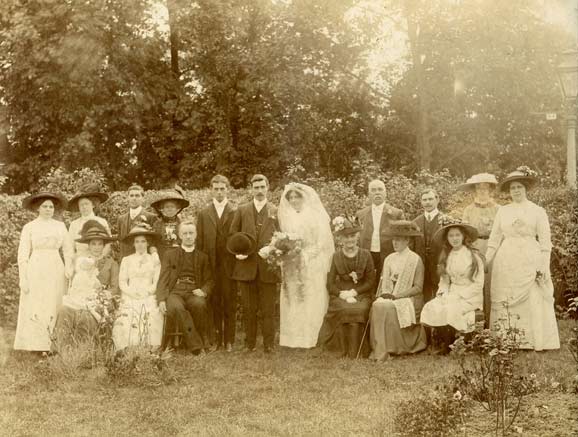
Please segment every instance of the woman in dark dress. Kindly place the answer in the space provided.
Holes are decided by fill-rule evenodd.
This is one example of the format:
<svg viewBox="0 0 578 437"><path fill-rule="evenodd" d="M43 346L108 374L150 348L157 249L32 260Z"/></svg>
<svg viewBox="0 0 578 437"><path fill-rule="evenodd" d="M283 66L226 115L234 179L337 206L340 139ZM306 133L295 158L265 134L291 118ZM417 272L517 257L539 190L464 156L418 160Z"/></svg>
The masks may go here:
<svg viewBox="0 0 578 437"><path fill-rule="evenodd" d="M75 242L86 246L87 253L76 257L74 264L74 275L67 293L63 298L63 304L58 313L56 324L56 350L66 346L74 346L86 341L90 341L97 332L100 317L95 308L97 304L97 294L104 289L111 298L119 293L118 286L119 267L117 263L105 253L105 246L114 240L109 234L107 229L100 221L87 220L80 231L80 237Z"/></svg>
<svg viewBox="0 0 578 437"><path fill-rule="evenodd" d="M338 217L333 221L334 231L340 248L333 255L330 271L328 275L327 286L329 294L329 307L320 331L318 344L331 351L339 352L342 357L356 358L359 351L373 296L372 292L375 280L375 270L370 252L359 247L358 243L360 230L343 217Z"/></svg>
<svg viewBox="0 0 578 437"><path fill-rule="evenodd" d="M180 220L179 215L182 210L189 206L189 201L184 198L183 192L179 189L175 188L176 189L164 190L156 201L152 202L151 205L158 215L160 219L155 222L154 231L161 236L157 248L159 259L162 261L165 252L170 249L179 247L180 243L177 231Z"/></svg>

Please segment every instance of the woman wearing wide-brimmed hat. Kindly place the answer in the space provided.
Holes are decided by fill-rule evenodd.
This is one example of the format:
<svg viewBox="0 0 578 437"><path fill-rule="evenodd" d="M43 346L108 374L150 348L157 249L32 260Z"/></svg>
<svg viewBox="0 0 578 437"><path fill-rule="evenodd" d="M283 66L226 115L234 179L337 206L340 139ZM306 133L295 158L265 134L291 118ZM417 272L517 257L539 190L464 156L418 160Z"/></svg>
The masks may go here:
<svg viewBox="0 0 578 437"><path fill-rule="evenodd" d="M327 282L327 287L329 294L329 303L327 312L320 330L318 344L328 350L337 352L344 357L356 358L358 355L372 300L375 280L375 270L371 254L368 250L359 247L359 238L360 228L353 224L344 217L337 217L332 222L336 238L340 247L333 256ZM363 356L367 356L368 350L364 350Z"/></svg>
<svg viewBox="0 0 578 437"><path fill-rule="evenodd" d="M477 238L477 232L476 228L460 220L447 216L442 216L440 220L441 227L434 236L434 240L443 247L440 256L441 275L435 298L425 304L421 314L421 323L427 326L435 328L433 335L435 352L448 353L450 345L454 342L456 333L469 333L475 328L475 310L482 309L483 299L484 263L477 250L473 248L472 244Z"/></svg>
<svg viewBox="0 0 578 437"><path fill-rule="evenodd" d="M494 191L498 184L495 175L487 173L480 173L472 176L463 184L457 189L473 193L474 201L465 208L462 216L462 220L477 228L478 233L478 238L473 244L480 254L485 257L490 233L498 210L500 206L492 197ZM491 282L491 270L485 274L484 291L484 308L485 326L489 328L491 300L490 296Z"/></svg>
<svg viewBox="0 0 578 437"><path fill-rule="evenodd" d="M135 249L135 253L124 257L121 262L119 277L119 287L121 291L121 301L118 312L119 316L116 320L113 331L113 340L118 351L130 346L148 346L157 347L161 345L163 325L163 316L160 311L155 295L161 267L158 253L148 254L148 247L158 241L159 236L148 223L142 222L135 225L124 239L126 243L132 243Z"/></svg>
<svg viewBox="0 0 578 437"><path fill-rule="evenodd" d="M50 333L53 328L67 285L66 279L71 277L73 270L72 263L73 249L64 223L53 218L55 210L62 210L66 208L66 199L58 193L41 192L27 197L23 201L23 207L38 214L37 218L25 225L22 229L18 251L18 260L20 288L20 297L17 327L14 344L14 349L34 351L49 351L51 347ZM59 252L62 248L64 259L64 265Z"/></svg>
<svg viewBox="0 0 578 437"><path fill-rule="evenodd" d="M173 248L178 248L180 244L177 231L180 221L178 214L184 209L189 206L189 201L184 198L184 193L179 189L175 188L173 189L163 190L159 195L155 201L151 203L151 207L156 211L160 219L155 222L154 226L154 230L160 235L159 244L157 244L157 248L161 261L166 250Z"/></svg>
<svg viewBox="0 0 578 437"><path fill-rule="evenodd" d="M548 216L543 208L528 200L527 192L539 182L536 172L524 166L509 174L500 184L500 190L509 193L512 199L511 203L500 208L494 222L488 245L486 256L488 262L492 262L491 317L491 327L508 324L521 330L522 348L539 350L558 349L560 345L558 329L554 309L553 285L550 275L550 258L552 246Z"/></svg>
<svg viewBox="0 0 578 437"><path fill-rule="evenodd" d="M88 245L78 241L80 237L80 232L86 222L93 220L99 222L106 230L109 236L111 235L109 224L105 219L96 215L95 210L99 205L108 199L108 195L101 191L100 187L96 184L88 184L81 187L79 191L72 197L68 203L68 210L74 213L80 213L80 216L71 222L69 228L69 235L74 244L75 255L80 256L88 255ZM104 253L108 254L111 246L107 245Z"/></svg>
<svg viewBox="0 0 578 437"><path fill-rule="evenodd" d="M67 293L63 298L63 305L59 311L56 323L56 349L58 350L65 346L74 346L81 342L88 341L95 335L101 315L95 310L97 295L100 291L106 290L106 294L102 297L109 299L118 294L118 279L119 271L118 264L111 257L104 253L105 246L114 240L109 234L107 229L97 220L88 220L83 226L76 242L87 245L89 252L85 255L77 255L74 262L74 275Z"/></svg>
<svg viewBox="0 0 578 437"><path fill-rule="evenodd" d="M372 306L370 317L370 343L372 351L370 357L375 360L387 360L390 354L398 355L415 353L424 350L427 346L427 338L424 328L419 322L419 316L424 303L423 291L424 273L424 266L420 256L409 248L410 241L422 234L419 227L413 221L391 221L385 235L392 240L394 252L385 258L380 283L377 290L377 297Z"/></svg>

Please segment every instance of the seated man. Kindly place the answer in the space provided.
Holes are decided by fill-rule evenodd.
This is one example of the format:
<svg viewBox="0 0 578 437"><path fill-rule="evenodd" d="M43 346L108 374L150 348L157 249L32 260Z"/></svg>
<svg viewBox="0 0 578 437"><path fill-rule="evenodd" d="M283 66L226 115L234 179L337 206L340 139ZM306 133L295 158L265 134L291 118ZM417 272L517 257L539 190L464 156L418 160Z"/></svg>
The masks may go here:
<svg viewBox="0 0 578 437"><path fill-rule="evenodd" d="M387 234L392 241L395 252L391 254L385 259L380 284L377 293L377 297L372 306L370 340L372 351L370 358L377 360L387 360L390 354L398 355L415 353L425 349L427 345L425 331L419 321L419 315L423 306L423 294L424 266L420 257L408 247L410 239L420 235L420 229L415 223L408 221L391 222Z"/></svg>
<svg viewBox="0 0 578 437"><path fill-rule="evenodd" d="M166 335L178 331L182 336L182 343L186 349L196 354L208 347L209 310L208 305L209 297L214 285L208 256L194 248L197 232L195 223L191 221L183 221L179 224L178 235L181 241L181 247L166 252L161 262L161 271L156 293L160 311L167 314L163 346L167 345Z"/></svg>

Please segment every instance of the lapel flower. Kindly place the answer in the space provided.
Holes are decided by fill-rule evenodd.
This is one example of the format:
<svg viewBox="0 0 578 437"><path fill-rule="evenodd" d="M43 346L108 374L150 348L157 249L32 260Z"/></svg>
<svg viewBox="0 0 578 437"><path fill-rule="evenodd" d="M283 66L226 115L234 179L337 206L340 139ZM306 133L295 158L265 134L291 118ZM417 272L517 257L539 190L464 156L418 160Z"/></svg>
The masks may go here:
<svg viewBox="0 0 578 437"><path fill-rule="evenodd" d="M357 284L359 279L356 271L353 271L349 273L349 275L352 279L355 285L356 284Z"/></svg>

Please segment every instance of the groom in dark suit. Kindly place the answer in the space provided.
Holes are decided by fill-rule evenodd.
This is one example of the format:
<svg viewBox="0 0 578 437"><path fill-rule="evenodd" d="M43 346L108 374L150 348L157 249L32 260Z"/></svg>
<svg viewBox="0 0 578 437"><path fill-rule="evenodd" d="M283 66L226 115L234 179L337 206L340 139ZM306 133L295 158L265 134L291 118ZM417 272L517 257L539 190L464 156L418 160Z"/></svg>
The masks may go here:
<svg viewBox="0 0 578 437"><path fill-rule="evenodd" d="M135 224L135 223L143 221L154 227L158 217L155 214L145 211L143 207L144 197L144 189L138 185L132 185L127 192L128 196L129 210L117 218L118 239L120 243L120 249L119 264L122 258L135 252L135 248L131 242L124 239Z"/></svg>
<svg viewBox="0 0 578 437"><path fill-rule="evenodd" d="M257 314L260 309L262 320L262 329L264 349L265 353L272 352L275 332L275 324L274 320L277 292L278 275L256 252L249 255L236 255L232 278L237 281L242 294L245 331L246 336L245 343L247 351L253 351L256 345L257 327ZM239 206L233 217L230 230L230 234L241 232L247 233L255 239L257 252L269 243L274 233L279 230L276 207L268 203L267 194L269 187L268 179L264 175L256 174L251 179L252 201Z"/></svg>
<svg viewBox="0 0 578 437"><path fill-rule="evenodd" d="M234 213L234 208L228 200L227 195L230 186L229 181L225 176L215 175L211 181L212 201L197 214L197 248L208 255L213 274L215 285L211 298L216 338L216 344L217 348L225 347L227 351L231 353L235 338L237 303L237 292L234 282L231 278L235 261L235 257L227 251L226 244Z"/></svg>
<svg viewBox="0 0 578 437"><path fill-rule="evenodd" d="M386 231L389 225L390 221L401 220L405 218L403 211L386 203L386 191L385 184L380 180L373 180L369 183L368 190L368 196L371 201L371 205L361 210L357 213L357 217L361 225L360 242L360 247L370 251L376 271L376 282L375 287L377 287L380 279L384 261L386 257L394 251L391 239L387 238Z"/></svg>

